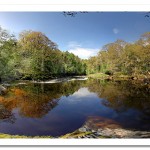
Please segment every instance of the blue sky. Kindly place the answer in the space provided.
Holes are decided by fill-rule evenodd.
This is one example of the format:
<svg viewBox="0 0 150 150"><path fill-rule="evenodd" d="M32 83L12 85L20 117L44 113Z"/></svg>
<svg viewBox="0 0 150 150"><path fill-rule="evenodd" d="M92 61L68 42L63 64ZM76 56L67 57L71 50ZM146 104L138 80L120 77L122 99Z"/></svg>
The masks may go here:
<svg viewBox="0 0 150 150"><path fill-rule="evenodd" d="M128 42L132 42L139 39L140 35L146 32L150 31L150 19L144 17L146 12L99 12L79 13L74 17L69 16L65 17L62 12L0 12L0 26L7 29L16 35L18 35L21 31L25 30L29 30L40 31L44 33L53 41L57 43L60 50L64 51L69 50L67 51L72 52L82 58L87 58L96 54L105 44L116 41L118 39L122 39Z"/></svg>

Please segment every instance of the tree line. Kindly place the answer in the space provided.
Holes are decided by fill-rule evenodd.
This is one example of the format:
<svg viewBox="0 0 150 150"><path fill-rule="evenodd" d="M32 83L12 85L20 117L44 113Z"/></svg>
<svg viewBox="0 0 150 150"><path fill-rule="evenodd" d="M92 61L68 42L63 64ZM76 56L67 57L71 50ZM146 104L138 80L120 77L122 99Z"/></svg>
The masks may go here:
<svg viewBox="0 0 150 150"><path fill-rule="evenodd" d="M128 75L132 76L141 75L146 75L150 74L150 32L147 32L142 35L139 40L138 40L133 43L128 43L122 40L118 40L112 43L107 44L98 52L97 56L91 57L87 62L87 72L88 74L99 73L99 72L104 73L110 75L116 74L121 75Z"/></svg>
<svg viewBox="0 0 150 150"><path fill-rule="evenodd" d="M100 50L96 56L91 57L87 60L80 59L79 57L67 51L63 51L59 50L57 44L49 39L46 35L38 31L34 31L30 30L21 32L18 38L11 34L6 30L0 27L0 82L2 81L16 79L38 79L42 80L47 79L54 77L57 77L73 75L81 75L99 73L103 73L111 75L116 74L131 75L135 76L141 74L145 75L150 74L150 60L149 62L150 54L150 32L144 33L138 40L133 43L129 43L122 40L118 40L112 43L107 44Z"/></svg>
<svg viewBox="0 0 150 150"><path fill-rule="evenodd" d="M86 73L86 65L79 57L74 55L74 54L67 51L64 52L59 50L57 44L52 41L44 34L40 32L36 31L24 31L19 34L19 38L17 39L14 35L9 33L8 31L3 29L0 26L0 80L6 80L14 78L15 79L47 79L53 77L63 76L74 75L82 75Z"/></svg>

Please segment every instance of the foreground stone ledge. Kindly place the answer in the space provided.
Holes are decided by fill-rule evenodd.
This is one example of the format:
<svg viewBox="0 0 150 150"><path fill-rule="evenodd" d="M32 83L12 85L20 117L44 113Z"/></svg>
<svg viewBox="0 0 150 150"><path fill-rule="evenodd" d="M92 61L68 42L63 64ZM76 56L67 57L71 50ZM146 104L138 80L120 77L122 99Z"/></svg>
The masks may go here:
<svg viewBox="0 0 150 150"><path fill-rule="evenodd" d="M83 126L74 132L69 134L67 134L64 136L61 137L64 138L80 138L78 139L85 138L92 138L96 139L101 138L150 138L150 131L142 131L126 129L122 128L122 126L117 122L111 119L106 118L102 117L94 116L90 116L87 120Z"/></svg>
<svg viewBox="0 0 150 150"><path fill-rule="evenodd" d="M18 135L0 134L0 138L28 138L33 139L31 138L37 139L41 138L56 139L58 138L63 139L93 139L110 138L131 138L150 138L150 131L142 131L126 129L122 128L120 124L119 124L115 121L114 120L102 117L94 116L90 116L82 127L71 133L66 134L61 136L56 137L48 136L22 136Z"/></svg>

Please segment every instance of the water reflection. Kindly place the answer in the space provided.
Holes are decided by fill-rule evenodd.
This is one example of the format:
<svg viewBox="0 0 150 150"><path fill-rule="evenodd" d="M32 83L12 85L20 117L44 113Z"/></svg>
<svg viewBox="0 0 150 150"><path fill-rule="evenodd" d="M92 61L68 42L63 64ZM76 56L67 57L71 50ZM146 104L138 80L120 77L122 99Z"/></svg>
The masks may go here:
<svg viewBox="0 0 150 150"><path fill-rule="evenodd" d="M12 113L12 112L8 110L2 105L0 105L0 121L12 123L16 122L15 121L15 117Z"/></svg>
<svg viewBox="0 0 150 150"><path fill-rule="evenodd" d="M19 111L20 115L27 117L38 118L40 118L45 115L52 109L56 106L58 102L60 97L64 95L68 96L73 93L80 88L81 84L81 82L63 82L65 83L49 84L35 84L19 85L14 87L9 90L9 94L4 97L0 97L0 101L3 106L7 108L7 110L11 111L15 108L19 108Z"/></svg>
<svg viewBox="0 0 150 150"><path fill-rule="evenodd" d="M125 81L111 82L99 80L88 80L86 81L73 81L60 83L50 84L34 84L28 83L25 85L20 85L14 86L10 88L8 94L4 96L0 96L0 132L13 134L36 135L51 135L56 136L71 132L82 126L89 117L89 116L98 116L100 118L106 118L112 120L112 125L115 123L125 128L144 130L150 130L150 104L149 95L150 95L148 86L137 82ZM103 122L111 124L109 121L101 121ZM93 121L95 118L93 117Z"/></svg>
<svg viewBox="0 0 150 150"><path fill-rule="evenodd" d="M92 80L94 81L90 83L89 87L89 91L97 93L99 97L103 99L101 103L105 106L111 109L117 113L116 117L114 117L114 119L121 123L122 126L128 128L143 130L150 130L150 99L149 94L150 96L150 91L148 85L141 83L130 81L124 81L112 82L102 81Z"/></svg>
<svg viewBox="0 0 150 150"><path fill-rule="evenodd" d="M133 108L144 111L148 113L150 113L150 111L148 111L150 107L150 99L149 94L150 96L150 91L147 85L145 85L130 81L126 81L112 82L96 80L92 80L92 82L89 82L88 86L90 91L93 92L97 93L99 97L104 99L103 102L103 103L105 106L113 108L115 111L119 112L123 112L131 108Z"/></svg>

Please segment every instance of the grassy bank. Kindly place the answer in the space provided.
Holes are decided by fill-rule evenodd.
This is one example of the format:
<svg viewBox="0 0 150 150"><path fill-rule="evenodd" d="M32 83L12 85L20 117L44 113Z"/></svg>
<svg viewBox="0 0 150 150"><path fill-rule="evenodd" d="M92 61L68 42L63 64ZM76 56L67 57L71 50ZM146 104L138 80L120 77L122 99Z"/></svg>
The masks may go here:
<svg viewBox="0 0 150 150"><path fill-rule="evenodd" d="M130 79L130 76L124 75L116 75L118 74L113 75L109 75L102 73L96 73L94 74L89 74L88 77L90 78L97 79L106 80L104 79L113 80L111 79L118 80L126 80Z"/></svg>
<svg viewBox="0 0 150 150"><path fill-rule="evenodd" d="M150 78L150 75L145 76L147 75L138 74L133 76L134 75L125 75L117 73L112 74L114 75L109 75L102 73L97 73L93 74L89 74L88 77L91 78L95 79L99 79L106 80L104 79L115 80L140 80L145 82L149 82Z"/></svg>
<svg viewBox="0 0 150 150"><path fill-rule="evenodd" d="M46 138L51 139L56 137L48 136L27 136L15 135L5 134L1 133L0 135L0 139L20 139L18 138L25 139L33 139ZM75 131L71 133L69 133L65 135L63 135L59 137L56 138L60 138L65 139L68 138L66 139L71 138L77 138L82 136L89 135L92 133L90 132L81 132L77 130L78 131Z"/></svg>
<svg viewBox="0 0 150 150"><path fill-rule="evenodd" d="M78 138L76 139L85 138L93 138L93 133L89 131L83 132L79 132L81 131L77 130L71 133L68 133L59 137L45 136L27 136L15 135L5 134L1 133L0 135L0 139L45 139L43 138L48 139L52 139L56 138L60 139L58 138L63 139L67 139ZM96 138L106 138L108 137L102 136L96 136Z"/></svg>
<svg viewBox="0 0 150 150"><path fill-rule="evenodd" d="M25 138L30 139L36 138L34 139L43 138L52 138L52 136L27 136L21 135L23 136L19 135L13 135L0 133L0 138L3 139L11 139L16 138L14 139L18 138L25 139L23 138L27 139Z"/></svg>

